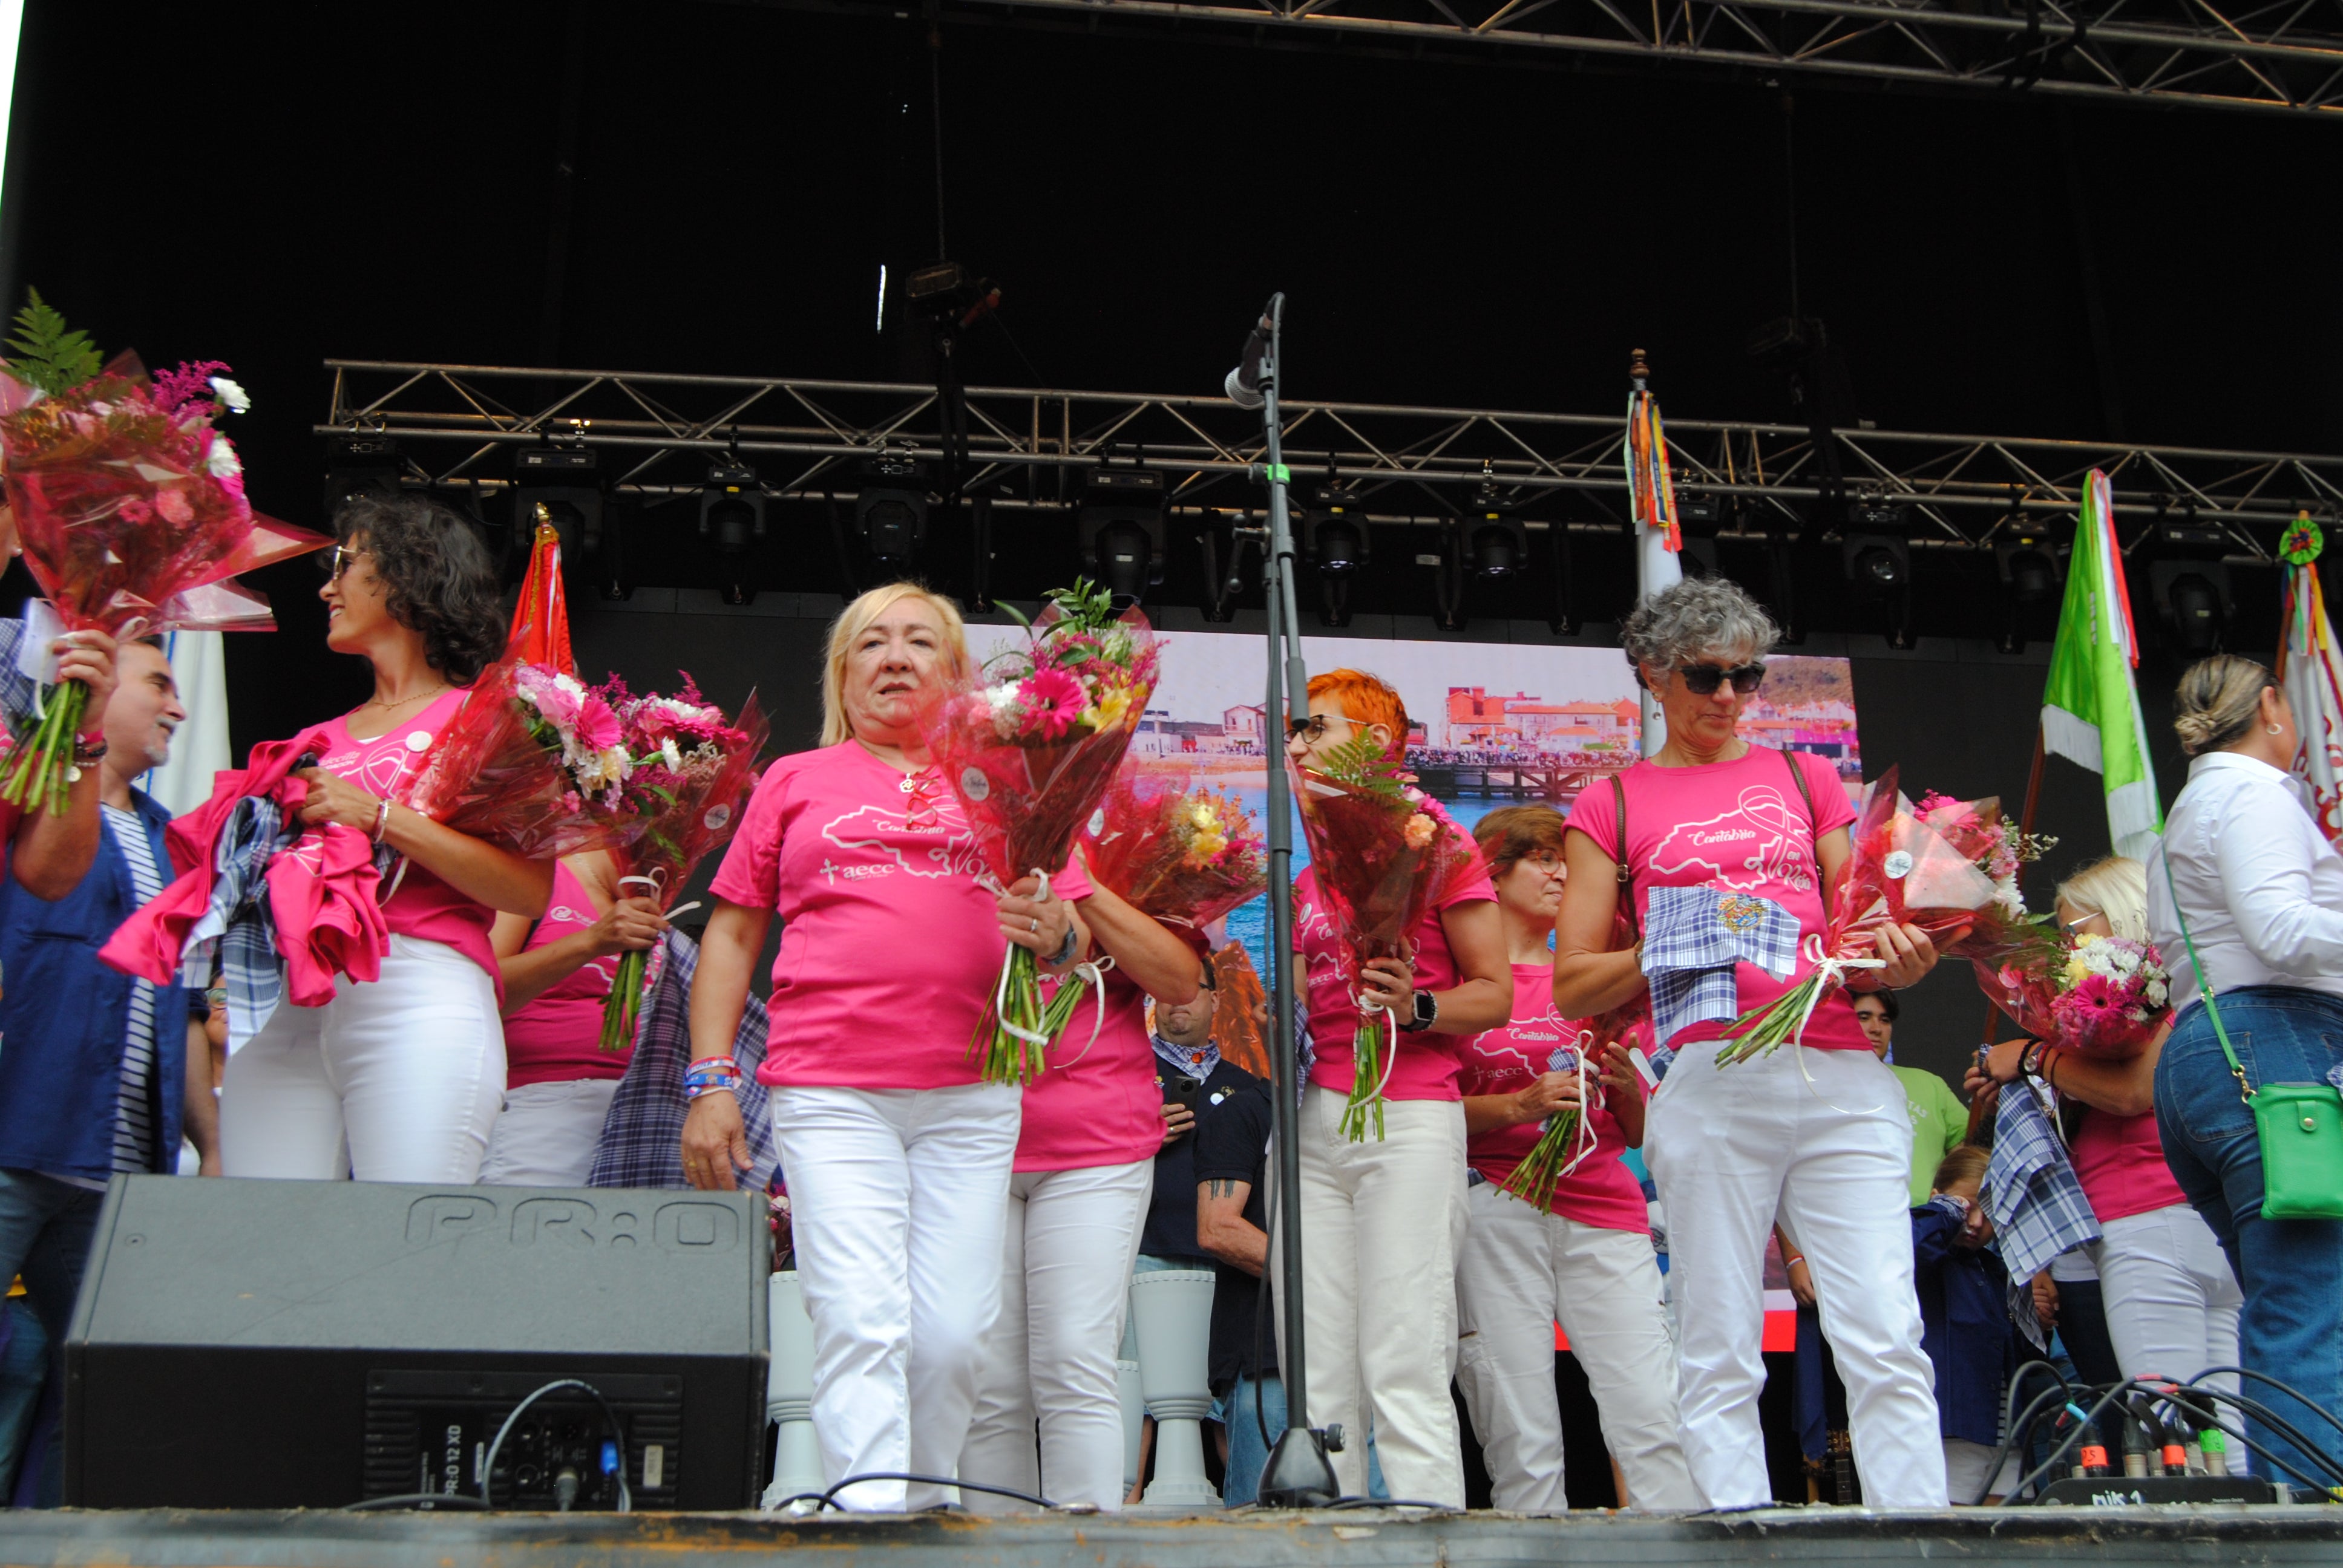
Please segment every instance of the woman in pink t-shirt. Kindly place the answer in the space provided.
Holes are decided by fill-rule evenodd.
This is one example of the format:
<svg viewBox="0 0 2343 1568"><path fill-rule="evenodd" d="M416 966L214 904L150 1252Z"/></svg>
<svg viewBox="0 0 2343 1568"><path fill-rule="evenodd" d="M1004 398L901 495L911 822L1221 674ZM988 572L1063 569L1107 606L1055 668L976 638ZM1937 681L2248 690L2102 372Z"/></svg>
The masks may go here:
<svg viewBox="0 0 2343 1568"><path fill-rule="evenodd" d="M968 1432L984 1340L1000 1311L1005 1214L1021 1122L1019 1090L981 1081L970 1042L1010 941L1030 949L1052 975L1082 958L1089 939L1072 903L1091 891L1077 867L991 894L956 795L930 764L917 726L921 705L968 666L962 622L951 601L910 583L871 589L846 607L830 628L823 677L823 746L776 760L759 781L710 890L718 902L704 936L689 1006L695 1066L729 1058L752 975L775 915L783 921L769 1005L770 1040L762 1068L789 1191L799 1271L815 1332L813 1419L830 1483L873 1472L951 1477ZM685 1172L699 1187L728 1191L751 1161L734 1095L720 1089L694 1098L681 1137ZM859 1510L922 1508L950 1501L950 1485L889 1480L847 1487L839 1501Z"/></svg>
<svg viewBox="0 0 2343 1568"><path fill-rule="evenodd" d="M490 933L502 979L508 1086L478 1181L488 1185L586 1186L606 1115L631 1056L631 1048L605 1052L599 1040L618 955L656 944L668 924L655 901L640 895L619 896L615 861L599 849L557 861L550 902L539 920L499 913Z"/></svg>
<svg viewBox="0 0 2343 1568"><path fill-rule="evenodd" d="M1297 1121L1308 1383L1312 1423L1342 1423L1353 1439L1331 1460L1345 1494L1367 1494L1366 1433L1371 1429L1390 1495L1463 1507L1462 1446L1450 1385L1455 1353L1455 1255L1466 1234L1465 1126L1457 1079L1461 1040L1507 1021L1513 996L1493 890L1474 849L1471 872L1456 879L1412 936L1414 960L1374 960L1355 975L1308 869L1294 885L1296 944L1314 1054ZM1398 692L1376 676L1340 668L1309 681L1310 723L1289 742L1289 756L1302 763L1364 732L1402 756L1410 725ZM1352 1041L1363 1006L1391 1010L1398 1022L1383 1109L1384 1137L1352 1141L1338 1126L1354 1078ZM1440 814L1443 829L1473 849L1460 829Z"/></svg>
<svg viewBox="0 0 2343 1568"><path fill-rule="evenodd" d="M2108 1334L2123 1375L2190 1377L2209 1367L2238 1365L2242 1292L2213 1230L2186 1198L2165 1160L2154 1103L2154 1078L2169 1023L2140 1053L2126 1060L2106 1060L2052 1045L2036 1052L2031 1071L2062 1099L2085 1107L2070 1144L2072 1164L2103 1233L2087 1250L2100 1277ZM2148 941L2147 869L2136 859L2109 856L2077 869L2056 890L2056 916L2067 930L2082 934ZM1971 1078L1972 1091L2018 1077L2033 1043L2020 1039L1996 1046ZM2233 1450L2233 1467L2245 1457Z"/></svg>
<svg viewBox="0 0 2343 1568"><path fill-rule="evenodd" d="M304 732L319 762L295 774L308 787L299 820L325 831L365 833L404 861L383 889L389 940L377 982L339 981L337 997L320 1010L281 1004L260 1030L232 1055L222 1085L221 1144L226 1175L468 1183L478 1175L506 1081L491 921L498 910L532 918L546 908L553 869L435 823L402 802L435 739L467 698L463 688L501 653L507 628L493 568L469 524L447 508L421 498L352 501L335 519L339 543L321 597L328 606L327 648L367 659L377 695L348 713Z"/></svg>
<svg viewBox="0 0 2343 1568"><path fill-rule="evenodd" d="M1644 1157L1665 1211L1680 1332L1682 1442L1694 1482L1711 1508L1755 1507L1773 1498L1759 1424L1764 1253L1776 1216L1804 1251L1845 1390L1865 1501L1881 1507L1945 1507L1946 1493L1931 1364L1923 1352L1906 1207L1911 1133L1901 1085L1873 1053L1844 990L1831 991L1794 1045L1732 1068L1715 1062L1726 1021L1693 1024L1658 1045L1678 1051L1652 1104ZM1825 894L1849 857L1852 809L1832 768L1818 758L1752 747L1735 733L1743 704L1765 678L1764 658L1779 635L1762 609L1731 582L1688 578L1644 601L1621 628L1636 678L1664 711L1666 745L1617 779L1585 789L1575 803L1565 839L1568 880L1557 929L1554 999L1564 1016L1600 1016L1643 994L1642 942L1611 950L1624 856L1635 928L1640 933L1654 886L1711 887L1772 900L1794 918L1801 937L1797 970L1811 970L1825 928ZM1908 986L1933 968L1936 953L1916 927L1880 931L1882 968L1854 984ZM1791 983L1745 962L1735 973L1741 1010L1768 1002Z"/></svg>
<svg viewBox="0 0 2343 1568"><path fill-rule="evenodd" d="M1096 991L1084 997L1068 1030L1047 1049L1048 1069L1025 1090L1021 1129L1009 1194L1001 1315L986 1342L973 1419L957 1473L963 1478L1111 1511L1123 1506L1123 1441L1117 1368L1131 1274L1166 1131L1145 1007L1147 998L1179 1006L1196 998L1201 967L1198 947L1101 887L1075 901L1096 946L1115 960L1103 973L1104 1018L1098 1019ZM966 1501L978 1512L1005 1512L1011 1500L970 1493Z"/></svg>
<svg viewBox="0 0 2343 1568"><path fill-rule="evenodd" d="M1644 1196L1620 1154L1644 1141L1644 1081L1624 1042L1582 1040L1583 1023L1554 1012L1550 945L1565 884L1564 817L1551 806L1505 807L1482 819L1473 831L1495 887L1514 979L1512 1020L1462 1043L1460 1081L1468 1139L1470 1231L1456 1262L1460 1339L1457 1374L1492 1480L1494 1507L1530 1513L1565 1510L1563 1433L1554 1375L1557 1319L1597 1399L1605 1442L1627 1490L1619 1505L1680 1510L1701 1507L1679 1444L1674 1364ZM1549 1213L1501 1187L1538 1141L1543 1121L1581 1100L1584 1072L1584 1152L1556 1187Z"/></svg>

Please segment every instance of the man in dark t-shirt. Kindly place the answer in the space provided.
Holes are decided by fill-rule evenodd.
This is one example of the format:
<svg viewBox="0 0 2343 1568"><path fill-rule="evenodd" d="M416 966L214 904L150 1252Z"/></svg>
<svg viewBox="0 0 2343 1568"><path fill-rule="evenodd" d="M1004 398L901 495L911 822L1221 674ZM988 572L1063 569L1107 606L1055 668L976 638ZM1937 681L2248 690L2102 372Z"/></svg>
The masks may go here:
<svg viewBox="0 0 2343 1568"><path fill-rule="evenodd" d="M1154 1046L1167 1133L1155 1161L1152 1195L1139 1242L1140 1271L1166 1268L1209 1269L1213 1261L1198 1243L1196 1187L1193 1163L1199 1129L1240 1082L1257 1081L1222 1060L1211 1040L1216 1000L1212 966L1206 963L1195 1000L1177 1006L1157 1005Z"/></svg>
<svg viewBox="0 0 2343 1568"><path fill-rule="evenodd" d="M1285 1424L1285 1400L1277 1373L1274 1332L1265 1315L1262 1276L1268 1258L1265 1204L1267 1152L1273 1114L1267 1083L1223 1065L1236 1081L1228 1095L1200 1111L1193 1160L1197 1243L1213 1258L1217 1276L1211 1327L1209 1383L1222 1408L1228 1442L1222 1501L1232 1507L1253 1502L1269 1447Z"/></svg>

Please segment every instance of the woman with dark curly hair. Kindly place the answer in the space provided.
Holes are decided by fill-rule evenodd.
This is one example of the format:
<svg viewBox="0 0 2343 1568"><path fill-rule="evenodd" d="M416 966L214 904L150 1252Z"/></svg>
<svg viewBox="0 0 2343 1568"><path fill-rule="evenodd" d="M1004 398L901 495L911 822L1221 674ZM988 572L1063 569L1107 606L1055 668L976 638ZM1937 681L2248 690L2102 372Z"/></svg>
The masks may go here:
<svg viewBox="0 0 2343 1568"><path fill-rule="evenodd" d="M553 863L529 860L431 821L400 802L435 738L462 705L468 686L502 650L506 626L492 562L463 518L427 498L355 501L337 518L337 545L321 596L328 607L327 648L369 660L376 695L347 714L310 729L301 739L319 761L296 774L308 788L300 820L360 831L404 859L382 906L390 936L377 982L339 980L337 997L320 1010L280 1005L259 1032L231 1057L223 1082L221 1146L228 1176L468 1182L478 1175L507 1078L491 922L497 910L534 918L547 909Z"/></svg>

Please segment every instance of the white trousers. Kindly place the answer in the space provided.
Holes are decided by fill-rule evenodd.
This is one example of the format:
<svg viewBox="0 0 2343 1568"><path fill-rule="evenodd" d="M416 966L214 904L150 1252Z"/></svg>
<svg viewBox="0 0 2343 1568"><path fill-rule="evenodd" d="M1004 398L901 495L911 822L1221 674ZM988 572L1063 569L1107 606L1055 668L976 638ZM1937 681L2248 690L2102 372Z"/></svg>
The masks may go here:
<svg viewBox="0 0 2343 1568"><path fill-rule="evenodd" d="M1330 1456L1344 1495L1366 1496L1369 1418L1390 1495L1463 1508L1464 1502L1460 1434L1450 1388L1456 1355L1455 1259L1467 1231L1463 1114L1459 1101L1392 1101L1385 1105L1386 1139L1351 1142L1339 1129L1345 1095L1313 1085L1305 1090L1297 1125L1310 1421L1316 1425L1341 1423L1347 1438L1343 1451ZM1272 1257L1282 1243L1272 1227Z"/></svg>
<svg viewBox="0 0 2343 1568"><path fill-rule="evenodd" d="M338 979L337 997L321 1009L280 1003L263 1029L230 1057L222 1082L220 1134L224 1171L230 1177L471 1183L478 1174L503 1092L506 1063L494 982L483 969L446 943L392 934L376 983Z"/></svg>
<svg viewBox="0 0 2343 1568"><path fill-rule="evenodd" d="M1565 1511L1562 1418L1554 1379L1554 1325L1558 1319L1597 1399L1604 1441L1627 1483L1626 1504L1644 1509L1696 1509L1704 1505L1679 1446L1675 1367L1654 1248L1647 1234L1607 1229L1546 1213L1490 1182L1469 1189L1470 1231L1455 1263L1460 1334L1457 1376L1484 1453L1496 1508L1517 1513Z"/></svg>
<svg viewBox="0 0 2343 1568"><path fill-rule="evenodd" d="M487 1156L478 1180L483 1185L583 1187L588 1183L604 1123L619 1082L612 1078L543 1081L508 1089L491 1131Z"/></svg>
<svg viewBox="0 0 2343 1568"><path fill-rule="evenodd" d="M828 1483L872 1471L952 1476L968 1432L982 1345L999 1311L1005 1202L1021 1123L1021 1098L1014 1087L976 1084L922 1091L789 1086L769 1095L780 1160L789 1190L798 1271L815 1333L812 1416ZM864 1511L920 1509L953 1501L951 1488L892 1481L861 1483L839 1494L841 1504Z"/></svg>
<svg viewBox="0 0 2343 1568"><path fill-rule="evenodd" d="M2192 1206L2183 1203L2104 1222L2102 1239L2087 1249L2101 1278L2106 1321L2119 1368L2126 1377L2165 1376L2187 1381L2210 1366L2238 1366L2241 1291L2210 1226ZM2247 1469L2245 1450L2233 1441L2227 1456L2231 1470ZM2213 1379L2213 1386L2235 1392L2238 1382L2234 1373Z"/></svg>
<svg viewBox="0 0 2343 1568"><path fill-rule="evenodd" d="M1127 1310L1129 1279L1152 1191L1152 1158L1123 1165L1015 1174L1011 1178L1002 1251L999 1318L982 1344L973 1414L957 1472L963 1480L1015 1488L1062 1504L1089 1504L1111 1512L1123 1505L1123 1434L1116 1363ZM1025 1506L1011 1499L970 1492L963 1499L973 1513L1006 1513Z"/></svg>
<svg viewBox="0 0 2343 1568"><path fill-rule="evenodd" d="M1855 1457L1866 1501L1874 1508L1945 1507L1948 1499L1931 1364L1922 1351L1907 1204L1911 1131L1901 1082L1869 1051L1780 1050L1741 1066L1717 1068L1713 1042L1683 1050L1653 1100L1644 1156L1668 1213L1674 1292L1680 1323L1682 1442L1693 1478L1711 1508L1755 1507L1772 1501L1757 1404L1764 1382L1762 1265L1769 1230L1778 1218L1804 1252L1815 1282L1822 1324L1845 1388Z"/></svg>

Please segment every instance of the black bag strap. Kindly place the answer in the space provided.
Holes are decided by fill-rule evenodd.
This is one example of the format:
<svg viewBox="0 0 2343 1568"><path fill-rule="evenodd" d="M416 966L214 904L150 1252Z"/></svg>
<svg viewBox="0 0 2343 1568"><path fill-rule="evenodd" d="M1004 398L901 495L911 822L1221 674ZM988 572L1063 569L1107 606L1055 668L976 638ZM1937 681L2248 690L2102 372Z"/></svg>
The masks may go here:
<svg viewBox="0 0 2343 1568"><path fill-rule="evenodd" d="M1781 753L1805 805L1809 820L1810 837L1818 823L1818 819L1809 784L1802 769L1798 767L1791 751L1784 749ZM1818 863L1818 845L1816 851Z"/></svg>

